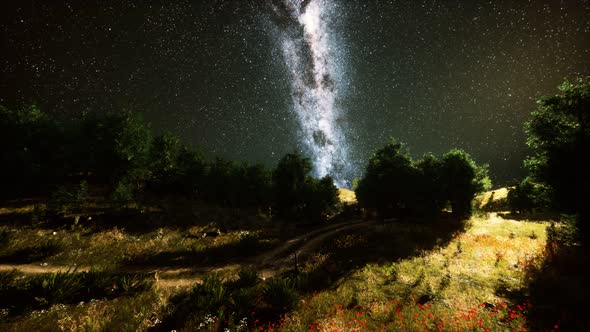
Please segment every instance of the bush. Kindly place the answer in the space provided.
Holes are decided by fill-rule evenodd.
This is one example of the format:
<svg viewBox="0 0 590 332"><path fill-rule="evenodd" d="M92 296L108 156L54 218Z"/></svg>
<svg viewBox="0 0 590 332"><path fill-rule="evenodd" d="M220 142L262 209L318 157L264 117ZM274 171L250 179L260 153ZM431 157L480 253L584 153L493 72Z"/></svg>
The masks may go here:
<svg viewBox="0 0 590 332"><path fill-rule="evenodd" d="M111 195L111 204L115 207L120 209L123 208L128 208L131 204L135 202L136 198L136 194L135 189L129 179L125 178L118 182L114 189L113 193Z"/></svg>
<svg viewBox="0 0 590 332"><path fill-rule="evenodd" d="M202 284L195 285L192 291L191 297L195 304L196 309L202 310L206 312L214 312L227 302L229 294L227 289L220 277L214 274L206 277Z"/></svg>
<svg viewBox="0 0 590 332"><path fill-rule="evenodd" d="M509 190L507 198L508 204L512 212L522 213L523 212L533 212L533 210L541 208L548 208L550 204L550 193L549 188L541 184L534 182L529 176Z"/></svg>
<svg viewBox="0 0 590 332"><path fill-rule="evenodd" d="M249 287L255 285L258 281L258 273L257 269L253 266L242 266L239 271L238 273L238 277L237 284L239 287Z"/></svg>
<svg viewBox="0 0 590 332"><path fill-rule="evenodd" d="M64 186L59 187L51 196L47 205L47 212L53 215L63 215L77 211L79 211L88 202L88 185L86 181L82 181L76 188L69 189Z"/></svg>
<svg viewBox="0 0 590 332"><path fill-rule="evenodd" d="M294 306L297 300L297 295L293 284L289 278L273 278L267 282L263 290L263 296L267 304L275 311L282 312L291 310Z"/></svg>

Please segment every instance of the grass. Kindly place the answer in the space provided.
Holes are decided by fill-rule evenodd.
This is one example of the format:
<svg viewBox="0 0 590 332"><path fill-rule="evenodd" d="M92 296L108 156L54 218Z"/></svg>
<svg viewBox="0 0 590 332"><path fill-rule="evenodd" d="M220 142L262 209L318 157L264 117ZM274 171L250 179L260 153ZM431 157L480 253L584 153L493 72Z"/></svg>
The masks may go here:
<svg viewBox="0 0 590 332"><path fill-rule="evenodd" d="M146 275L113 273L93 270L84 272L78 272L74 269L63 272L26 276L22 275L15 270L0 273L0 279L3 283L0 287L0 306L9 315L16 315L33 310L46 309L56 304L68 304L95 299L116 297L125 294L131 294L148 290L153 285L153 279Z"/></svg>
<svg viewBox="0 0 590 332"><path fill-rule="evenodd" d="M293 230L285 230L280 225L272 224L268 218L251 213L238 213L209 207L195 211L184 211L189 216L170 214L144 215L139 217L131 216L132 220L112 221L119 216L110 217L104 212L96 216L79 218L72 217L70 222L63 224L45 221L37 222L22 222L21 218L26 217L31 221L33 208L19 208L11 209L3 208L5 223L0 230L0 264L46 263L51 266L92 266L104 269L116 268L139 258L157 257L159 255L171 255L216 250L221 253L213 260L220 261L237 256L236 253L244 255L278 244L280 239L291 236ZM226 230L215 237L203 237L203 234L212 229L212 224L223 224ZM184 219L181 224L176 223L180 217ZM222 248L235 248L235 250L225 250Z"/></svg>
<svg viewBox="0 0 590 332"><path fill-rule="evenodd" d="M255 266L246 266L243 260L310 229L298 229L291 225L272 222L255 211L242 211L205 206L175 206L175 202L163 201L159 208L138 216L109 217L108 213L76 223L57 224L41 221L20 223L35 211L26 207L0 208L0 263L10 263L13 256L30 265L100 267L89 271L75 270L52 274L28 275L18 272L0 272L0 331L36 330L135 331L217 331L227 329L231 331L267 330L278 331L391 331L534 330L569 326L563 318L585 303L584 282L579 273L587 257L568 233L569 228L559 222L552 227L537 218L514 220L511 215L482 212L465 222L444 218L433 224L406 222L378 224L359 231L342 231L300 261L297 271L288 268L271 279L261 279ZM221 274L211 272L203 276L203 282L180 284L179 288L160 288L160 277L120 271L133 265L158 268L174 267L180 272L197 266L235 264ZM555 300L562 292L577 304L561 303ZM502 200L497 192L483 197L486 201ZM202 236L218 227L225 230L216 236ZM584 325L575 323L572 330L582 330ZM567 309L565 315L557 306Z"/></svg>
<svg viewBox="0 0 590 332"><path fill-rule="evenodd" d="M335 289L321 291L303 299L298 308L286 316L280 331L323 330L393 331L420 330L438 330L451 331L467 329L525 331L530 323L526 319L529 306L527 288L529 270L539 268L545 258L545 224L504 220L492 214L487 218L472 218L466 232L457 234L448 242L399 258L395 261L368 263L352 270L336 283ZM350 234L334 240L332 244L324 249L337 262L338 256L351 257L346 254L352 250L370 252L375 239L359 240L359 235ZM401 246L412 238L411 233L418 229L414 226L391 225L377 230L384 239L389 238L391 246Z"/></svg>
<svg viewBox="0 0 590 332"><path fill-rule="evenodd" d="M508 193L510 188L502 187L504 188L499 188L492 191L485 192L479 195L475 199L475 203L476 207L480 210L487 211L496 211L508 208L507 207L507 201Z"/></svg>

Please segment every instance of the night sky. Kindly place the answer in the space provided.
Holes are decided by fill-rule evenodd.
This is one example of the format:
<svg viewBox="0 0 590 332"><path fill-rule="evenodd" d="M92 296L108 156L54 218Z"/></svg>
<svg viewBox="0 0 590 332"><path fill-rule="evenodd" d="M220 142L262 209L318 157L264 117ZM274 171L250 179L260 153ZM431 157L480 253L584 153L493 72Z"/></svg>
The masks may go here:
<svg viewBox="0 0 590 332"><path fill-rule="evenodd" d="M84 112L131 110L141 113L157 132L171 131L206 154L240 161L261 162L272 167L283 154L296 150L311 152L294 105L301 101L294 86L294 72L285 57L285 38L296 40L302 30L297 21L277 15L277 9L286 0L176 1L3 1L1 5L0 103L9 106L34 103L50 112L78 115ZM330 65L329 86L337 113L333 118L340 139L335 143L340 165L335 176L345 181L360 175L369 156L393 136L406 143L416 158L428 151L440 154L454 147L466 149L479 163L489 163L493 180L500 184L523 175L522 162L527 153L522 125L534 108L537 97L554 92L563 80L590 75L590 0L486 1L429 0L425 1L311 0L321 4L323 33L330 38L325 57ZM311 81L308 91L319 87Z"/></svg>

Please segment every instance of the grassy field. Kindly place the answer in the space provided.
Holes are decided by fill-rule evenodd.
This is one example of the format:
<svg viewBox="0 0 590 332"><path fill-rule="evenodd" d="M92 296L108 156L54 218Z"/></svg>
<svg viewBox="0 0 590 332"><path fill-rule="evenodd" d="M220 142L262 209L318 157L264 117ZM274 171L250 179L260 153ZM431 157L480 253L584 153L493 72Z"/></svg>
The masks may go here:
<svg viewBox="0 0 590 332"><path fill-rule="evenodd" d="M440 330L444 331L465 330L508 330L525 331L528 327L527 314L530 304L527 299L528 271L540 268L545 257L545 223L523 222L498 218L496 214L470 218L464 232L458 231L452 234L450 239L437 238L430 227L421 228L415 225L395 224L382 225L362 234L347 234L327 243L323 251L317 254L326 256L338 266L347 265L352 266L349 272L330 289L318 292L304 299L298 309L288 315L282 331L300 331L311 325L322 331L344 330L373 331ZM351 257L358 261L346 263ZM373 258L376 262L365 262Z"/></svg>
<svg viewBox="0 0 590 332"><path fill-rule="evenodd" d="M57 223L38 216L40 207L29 203L0 208L0 330L5 331L227 331L270 330L281 331L510 331L580 329L586 322L575 320L577 307L588 293L578 268L587 262L579 259L578 247L568 236L569 228L563 223L507 213L479 212L469 220L459 221L447 216L428 224L412 221L373 223L332 233L308 254L297 257L297 245L286 251L272 278L264 278L253 257L289 243L288 239L314 231L313 227L273 222L265 213L224 209L188 202L179 202L152 209L119 215L103 211L70 217ZM489 193L475 204L483 205L498 198ZM572 303L560 303L560 292L567 292ZM343 201L355 202L351 192L342 191Z"/></svg>

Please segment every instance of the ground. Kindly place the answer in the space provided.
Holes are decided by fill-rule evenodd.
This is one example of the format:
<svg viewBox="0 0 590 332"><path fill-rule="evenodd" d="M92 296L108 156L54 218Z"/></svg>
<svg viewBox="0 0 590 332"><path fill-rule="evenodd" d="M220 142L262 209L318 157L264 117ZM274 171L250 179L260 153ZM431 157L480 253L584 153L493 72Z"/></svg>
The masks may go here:
<svg viewBox="0 0 590 332"><path fill-rule="evenodd" d="M6 294L27 283L35 284L35 278L41 276L44 294L39 303L24 305L20 311L10 309L10 299L3 299L0 330L162 330L183 327L214 331L233 318L232 330L260 329L289 331L318 330L326 331L425 330L528 330L531 325L531 284L547 258L547 230L551 221L530 221L506 214L482 212L463 222L447 218L428 224L410 220L386 223L357 219L334 221L316 227L274 222L260 212L228 210L197 205L187 209L185 201L183 217L177 216L175 225L168 225L169 216L144 211L121 223L100 224L103 220L82 220L58 225L35 221L35 206L24 204L0 209L3 224L0 235L0 270L7 286L0 290ZM122 282L108 293L78 301L80 294L61 301L47 290L51 276L78 275L84 271L102 271L106 279L113 275L138 281ZM213 275L227 282L219 306L199 306L200 311L183 316L176 302L185 300L198 290L194 286ZM285 279L297 289L296 301L276 316L268 284ZM253 267L258 278L255 285L242 288L234 285L243 266ZM239 311L244 317L228 317L224 307L239 308L239 294L253 292L247 303L253 310ZM354 201L350 192L341 192L347 201ZM142 287L139 280L145 277L151 287ZM490 192L484 200L492 200Z"/></svg>

